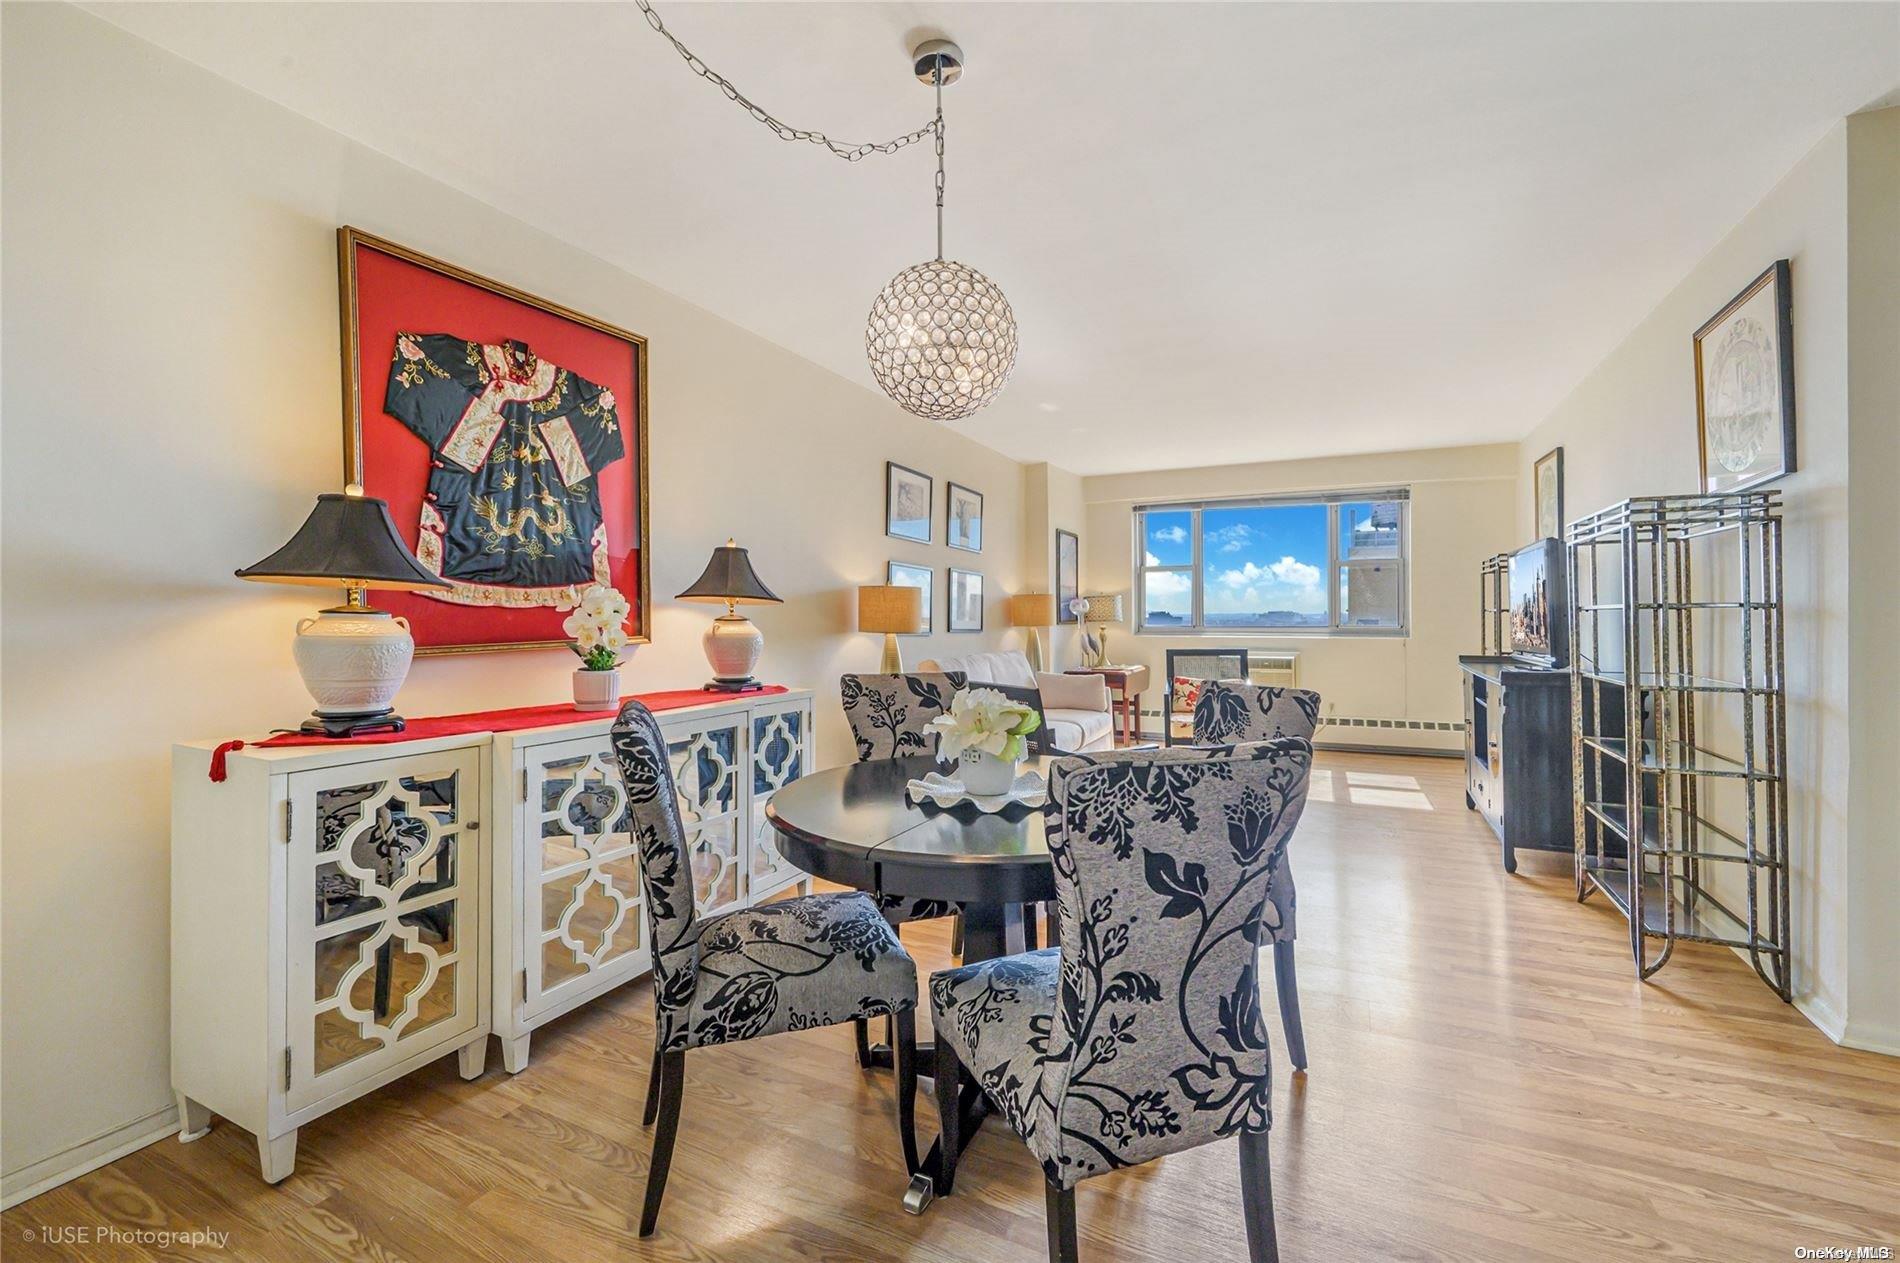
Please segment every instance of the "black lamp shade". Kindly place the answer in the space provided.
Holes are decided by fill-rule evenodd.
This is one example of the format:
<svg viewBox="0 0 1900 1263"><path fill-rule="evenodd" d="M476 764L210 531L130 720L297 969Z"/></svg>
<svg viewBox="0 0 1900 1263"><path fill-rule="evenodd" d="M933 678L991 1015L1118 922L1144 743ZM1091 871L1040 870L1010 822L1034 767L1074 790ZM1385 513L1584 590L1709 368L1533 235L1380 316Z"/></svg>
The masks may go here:
<svg viewBox="0 0 1900 1263"><path fill-rule="evenodd" d="M753 569L746 549L729 540L727 545L716 548L702 575L687 589L679 594L677 599L693 601L748 603L780 603L781 599L763 584Z"/></svg>
<svg viewBox="0 0 1900 1263"><path fill-rule="evenodd" d="M320 494L316 507L288 543L258 563L234 572L242 579L320 586L360 583L387 589L447 588L453 585L426 570L399 537L385 500L337 493Z"/></svg>

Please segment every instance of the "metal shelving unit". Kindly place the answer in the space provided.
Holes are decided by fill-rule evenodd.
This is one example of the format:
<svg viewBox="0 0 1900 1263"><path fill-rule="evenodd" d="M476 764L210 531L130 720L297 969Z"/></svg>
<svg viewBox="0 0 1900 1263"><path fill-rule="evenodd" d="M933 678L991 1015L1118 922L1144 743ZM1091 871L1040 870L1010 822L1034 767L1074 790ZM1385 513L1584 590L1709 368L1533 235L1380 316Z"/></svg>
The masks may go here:
<svg viewBox="0 0 1900 1263"><path fill-rule="evenodd" d="M1480 566L1481 656L1502 656L1509 652L1508 627L1508 593L1510 553L1501 553L1485 559Z"/></svg>
<svg viewBox="0 0 1900 1263"><path fill-rule="evenodd" d="M1570 599L1577 616L1571 643L1573 806L1578 900L1600 891L1626 916L1638 975L1648 979L1667 962L1677 941L1711 942L1743 951L1766 983L1786 1002L1791 993L1781 517L1778 491L1634 498L1573 522L1568 533ZM1622 788L1621 800L1593 796L1596 785Z"/></svg>

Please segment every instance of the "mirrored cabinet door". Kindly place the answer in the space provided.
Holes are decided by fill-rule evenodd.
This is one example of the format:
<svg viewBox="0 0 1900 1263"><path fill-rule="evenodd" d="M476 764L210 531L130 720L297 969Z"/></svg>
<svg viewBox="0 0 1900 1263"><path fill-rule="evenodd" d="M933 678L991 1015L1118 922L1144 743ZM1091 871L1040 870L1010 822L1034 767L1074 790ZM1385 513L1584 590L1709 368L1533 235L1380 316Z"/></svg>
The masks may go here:
<svg viewBox="0 0 1900 1263"><path fill-rule="evenodd" d="M521 748L525 765L524 868L518 882L526 903L523 913L524 1015L531 1016L595 984L627 979L649 967L642 891L625 794L613 754L605 736Z"/></svg>
<svg viewBox="0 0 1900 1263"><path fill-rule="evenodd" d="M745 875L742 863L742 778L746 773L746 715L740 714L663 726L676 785L694 883L696 908L701 915L712 915L740 907L746 902Z"/></svg>
<svg viewBox="0 0 1900 1263"><path fill-rule="evenodd" d="M296 773L288 777L289 845L289 1068L286 1105L293 1110L319 1100L338 1087L462 1036L477 1026L481 786L480 751L469 748Z"/></svg>
<svg viewBox="0 0 1900 1263"><path fill-rule="evenodd" d="M750 842L746 859L748 871L748 902L755 902L806 879L807 875L784 858L778 847L778 834L765 815L765 808L776 791L811 770L810 702L800 701L760 704L750 717L751 815Z"/></svg>

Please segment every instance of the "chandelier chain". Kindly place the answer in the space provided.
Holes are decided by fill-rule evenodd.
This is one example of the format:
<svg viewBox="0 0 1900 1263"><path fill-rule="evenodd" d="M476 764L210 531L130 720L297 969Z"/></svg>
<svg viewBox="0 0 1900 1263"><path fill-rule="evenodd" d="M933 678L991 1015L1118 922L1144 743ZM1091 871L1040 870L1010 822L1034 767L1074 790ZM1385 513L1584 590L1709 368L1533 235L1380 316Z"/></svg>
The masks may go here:
<svg viewBox="0 0 1900 1263"><path fill-rule="evenodd" d="M936 259L943 260L943 221L946 180L945 173L945 125L942 105L943 67L940 58L934 70L935 105L936 109L934 125L937 166L935 178L935 196L937 247Z"/></svg>
<svg viewBox="0 0 1900 1263"><path fill-rule="evenodd" d="M853 144L835 141L818 131L792 127L775 117L740 93L735 85L710 67L665 26L650 0L635 0L651 29L667 39L695 74L714 84L730 100L740 105L754 119L768 128L782 140L820 145L847 162L857 162L872 154L892 154L935 134L939 166L937 178L940 250L941 258L942 156L941 68L938 72L939 101L935 120L923 127L888 141Z"/></svg>

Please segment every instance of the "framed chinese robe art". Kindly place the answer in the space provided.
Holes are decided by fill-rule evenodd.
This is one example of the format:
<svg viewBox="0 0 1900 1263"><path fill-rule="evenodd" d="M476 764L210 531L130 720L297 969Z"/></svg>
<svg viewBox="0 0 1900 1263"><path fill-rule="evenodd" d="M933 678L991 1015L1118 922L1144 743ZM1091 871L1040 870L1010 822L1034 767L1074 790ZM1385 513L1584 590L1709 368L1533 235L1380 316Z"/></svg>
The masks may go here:
<svg viewBox="0 0 1900 1263"><path fill-rule="evenodd" d="M581 590L596 582L613 585L629 600L636 642L649 639L651 608L647 538L647 351L645 338L348 227L339 230L346 480L387 501L398 528L425 567L453 585L438 592L376 592L375 605L408 618L420 654L557 646L567 643L560 626Z"/></svg>

